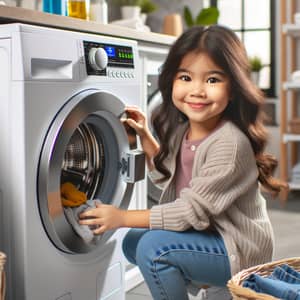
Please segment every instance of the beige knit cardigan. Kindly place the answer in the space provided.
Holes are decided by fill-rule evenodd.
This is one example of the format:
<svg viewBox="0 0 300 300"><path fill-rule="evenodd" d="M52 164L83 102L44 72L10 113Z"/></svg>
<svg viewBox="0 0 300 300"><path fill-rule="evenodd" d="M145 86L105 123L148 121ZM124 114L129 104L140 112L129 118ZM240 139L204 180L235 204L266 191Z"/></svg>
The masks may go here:
<svg viewBox="0 0 300 300"><path fill-rule="evenodd" d="M183 136L187 128L187 124L180 125L172 143L171 155L165 163L172 175L164 186L159 205L153 206L150 213L150 228L178 231L184 231L191 228L201 231L207 229L211 224L220 233L224 240L230 263L232 275L245 268L272 260L274 239L273 232L267 212L265 199L261 195L258 182L258 171L253 151L248 138L232 122L227 121L224 125L215 131L200 144L196 150L194 160L192 172L192 178L188 187L182 190L179 198L175 199L175 179L176 157L179 150ZM152 171L150 175L153 179L162 175L156 171Z"/></svg>

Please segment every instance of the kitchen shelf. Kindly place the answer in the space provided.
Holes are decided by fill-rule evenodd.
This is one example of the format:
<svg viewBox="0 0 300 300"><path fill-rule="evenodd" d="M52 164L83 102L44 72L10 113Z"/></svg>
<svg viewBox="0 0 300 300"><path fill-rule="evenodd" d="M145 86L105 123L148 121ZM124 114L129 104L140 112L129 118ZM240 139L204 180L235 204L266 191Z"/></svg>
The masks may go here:
<svg viewBox="0 0 300 300"><path fill-rule="evenodd" d="M289 186L290 189L293 190L300 190L300 182L288 182Z"/></svg>
<svg viewBox="0 0 300 300"><path fill-rule="evenodd" d="M292 169L298 162L298 148L300 141L300 134L289 133L290 121L293 120L299 119L298 113L300 85L300 80L291 80L291 75L297 68L300 56L297 53L297 42L300 37L300 24L293 24L291 23L297 10L296 0L292 0L290 1L280 1L281 35L281 43L280 47L281 57L281 70L280 79L281 83L280 100L280 132L281 136L280 145L280 157L279 161L280 167L280 179L289 183L289 188L281 192L280 197L281 201L287 201L289 190L295 190L300 190L300 181L299 183L292 180Z"/></svg>
<svg viewBox="0 0 300 300"><path fill-rule="evenodd" d="M300 24L283 24L282 27L282 31L283 33L293 37L300 37Z"/></svg>
<svg viewBox="0 0 300 300"><path fill-rule="evenodd" d="M284 82L282 87L284 88L282 89L289 90L300 90L300 81L286 81L288 82Z"/></svg>
<svg viewBox="0 0 300 300"><path fill-rule="evenodd" d="M300 142L300 134L299 134L285 133L287 134L283 134L282 139L283 143L285 143L285 144L289 142Z"/></svg>

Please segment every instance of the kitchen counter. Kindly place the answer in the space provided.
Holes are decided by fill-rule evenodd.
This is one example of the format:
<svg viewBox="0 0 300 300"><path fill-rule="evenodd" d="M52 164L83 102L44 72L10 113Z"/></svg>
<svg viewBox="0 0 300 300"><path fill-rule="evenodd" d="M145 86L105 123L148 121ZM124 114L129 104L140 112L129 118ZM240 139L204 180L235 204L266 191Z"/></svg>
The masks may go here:
<svg viewBox="0 0 300 300"><path fill-rule="evenodd" d="M140 31L125 27L109 24L101 24L96 22L83 20L75 18L45 13L38 11L16 7L6 6L0 5L0 24L9 23L14 23L16 22L49 27L92 33L132 39L143 42L143 44L157 44L163 46L169 46L175 41L176 37L157 33Z"/></svg>

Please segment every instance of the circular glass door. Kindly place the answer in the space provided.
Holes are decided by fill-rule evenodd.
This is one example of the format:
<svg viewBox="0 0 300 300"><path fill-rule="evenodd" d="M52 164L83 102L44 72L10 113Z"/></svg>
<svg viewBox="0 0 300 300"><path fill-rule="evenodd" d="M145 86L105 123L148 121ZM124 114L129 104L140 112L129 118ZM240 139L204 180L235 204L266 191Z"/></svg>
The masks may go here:
<svg viewBox="0 0 300 300"><path fill-rule="evenodd" d="M114 95L96 90L87 90L78 94L68 101L53 121L44 142L39 164L38 181L38 199L41 217L47 234L56 247L65 252L72 253L86 253L99 246L101 242L108 239L114 232L108 232L87 244L76 232L66 216L66 209L73 208L79 204L74 205L65 197L64 190L73 189L76 194L72 199L78 198L84 202L89 199L99 199L104 203L113 204L117 206L127 207L129 202L133 187L133 183L127 183L122 174L124 157L124 153L128 153L131 149L136 147L136 137L134 132L125 129L120 119L124 111L124 104Z"/></svg>

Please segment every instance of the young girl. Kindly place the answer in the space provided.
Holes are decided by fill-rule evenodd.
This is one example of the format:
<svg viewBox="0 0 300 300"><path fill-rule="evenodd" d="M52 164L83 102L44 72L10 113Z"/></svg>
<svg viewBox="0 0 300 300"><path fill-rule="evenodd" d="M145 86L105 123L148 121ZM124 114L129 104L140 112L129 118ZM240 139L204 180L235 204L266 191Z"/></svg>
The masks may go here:
<svg viewBox="0 0 300 300"><path fill-rule="evenodd" d="M163 102L154 115L153 125L160 142L160 147L149 130L145 116L137 107L127 107L128 116L127 123L137 131L147 158L147 163L152 175L165 184L159 205L153 206L150 210L130 211L121 210L113 206L103 204L94 209L82 214L80 218L93 217L94 219L81 220L81 224L100 225L95 234L120 227L132 227L125 238L123 244L124 254L130 262L138 265L152 294L154 299L188 300L186 285L192 281L202 284L218 286L225 286L232 275L245 268L272 260L273 249L273 232L267 213L265 201L260 192L260 185L276 195L285 185L271 176L278 162L271 156L263 153L266 142L266 132L262 122L262 111L263 97L260 91L250 80L250 70L246 53L242 43L232 31L224 27L215 25L208 27L194 27L183 34L172 47L162 69L159 79L159 86L162 94Z"/></svg>

